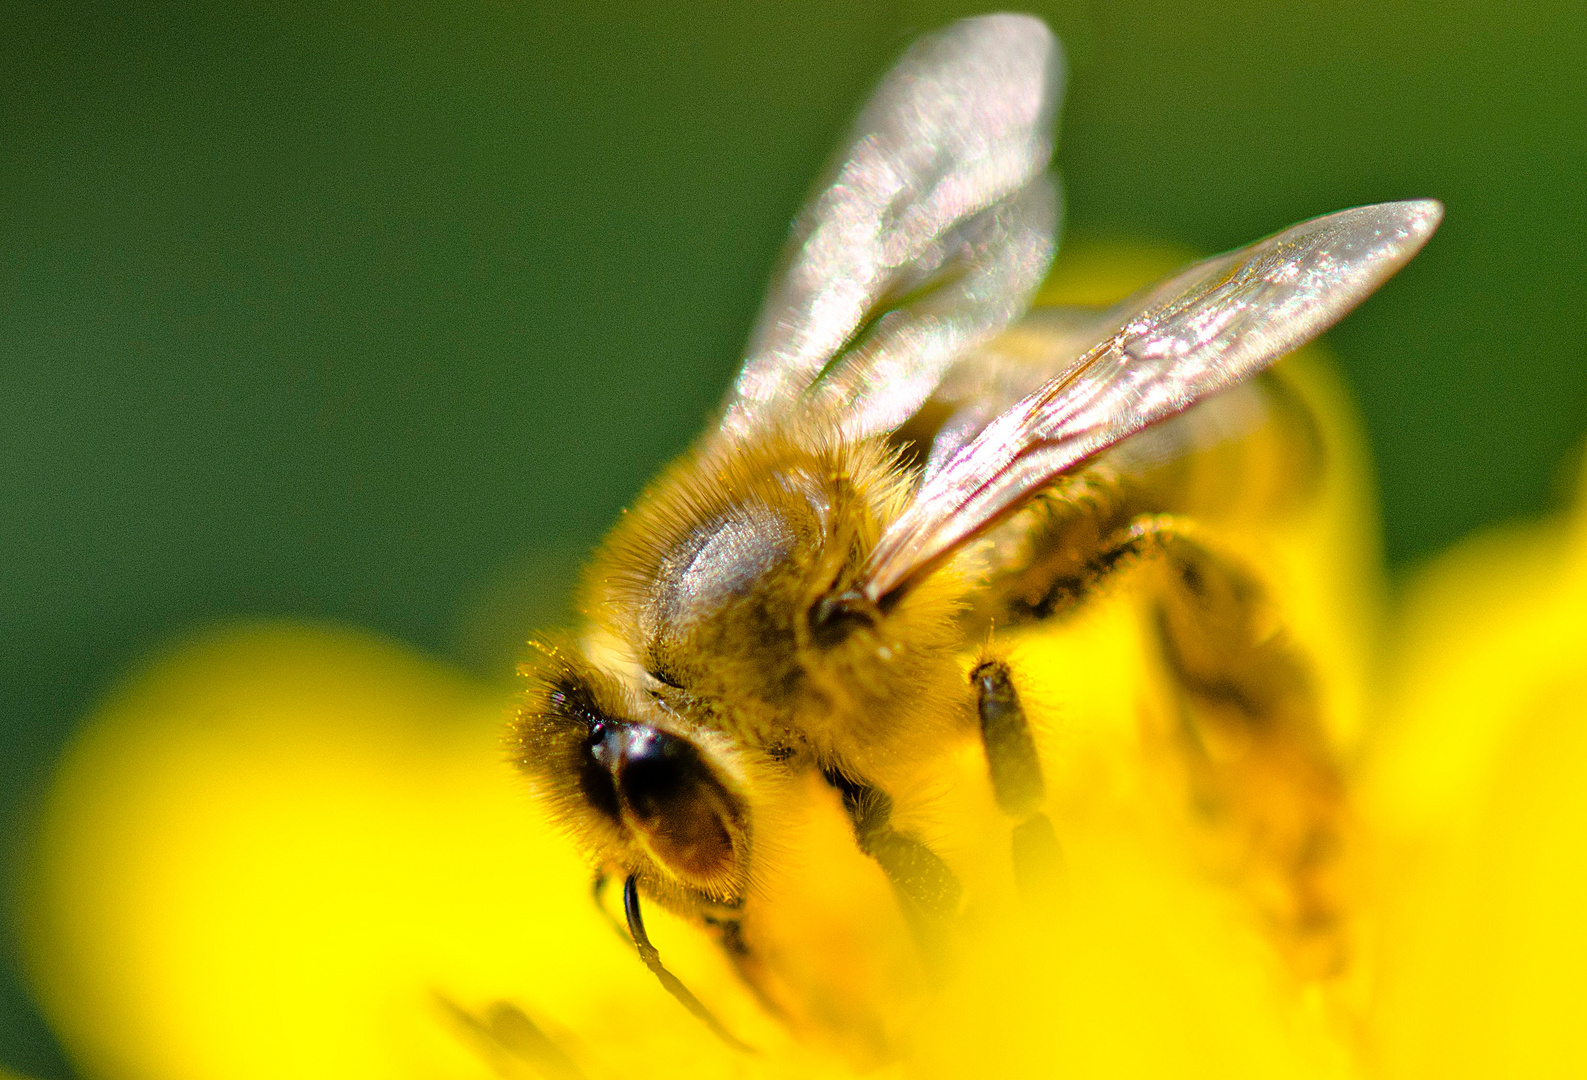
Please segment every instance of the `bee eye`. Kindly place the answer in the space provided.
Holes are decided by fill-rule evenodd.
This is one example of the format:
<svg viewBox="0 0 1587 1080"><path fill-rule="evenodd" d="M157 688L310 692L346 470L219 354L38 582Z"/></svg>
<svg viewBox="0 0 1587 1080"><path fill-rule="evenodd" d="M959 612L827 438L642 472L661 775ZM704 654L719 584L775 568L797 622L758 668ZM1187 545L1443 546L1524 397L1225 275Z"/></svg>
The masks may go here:
<svg viewBox="0 0 1587 1080"><path fill-rule="evenodd" d="M734 801L695 746L687 740L644 725L611 723L592 727L588 756L591 765L603 771L602 797L609 791L613 810L620 806L630 824L641 833L653 854L677 875L696 884L717 881L734 869L734 847L728 822L734 814ZM596 785L585 783L586 795Z"/></svg>
<svg viewBox="0 0 1587 1080"><path fill-rule="evenodd" d="M579 771L580 788L589 804L614 822L620 820L621 807L613 778L617 749L611 745L611 725L599 722L592 726L585 744Z"/></svg>
<svg viewBox="0 0 1587 1080"><path fill-rule="evenodd" d="M688 815L687 808L693 800L693 789L709 778L696 750L686 741L653 729L640 727L633 730L620 782L623 794L636 816L647 821Z"/></svg>

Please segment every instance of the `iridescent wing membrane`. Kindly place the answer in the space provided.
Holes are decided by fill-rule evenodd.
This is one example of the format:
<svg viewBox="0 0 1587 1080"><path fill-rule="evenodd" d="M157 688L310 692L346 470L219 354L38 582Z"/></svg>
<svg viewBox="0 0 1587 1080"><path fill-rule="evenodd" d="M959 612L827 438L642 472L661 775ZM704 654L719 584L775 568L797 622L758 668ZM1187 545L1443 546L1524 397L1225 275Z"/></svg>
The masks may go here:
<svg viewBox="0 0 1587 1080"><path fill-rule="evenodd" d="M937 436L913 504L885 531L862 576L861 587L876 602L907 585L1073 468L1110 446L1248 377L1323 332L1408 261L1437 227L1443 208L1430 199L1346 210L1292 227L1242 250L1197 263L1103 313L1037 313L1018 324L1027 352L1016 378L1001 378L994 349L981 348L1022 316L1050 266L1059 212L1055 182L1047 170L1063 76L1062 51L1043 23L1028 16L1002 14L969 19L915 43L883 79L794 227L714 438L742 440L804 411L827 420L850 439L891 432L937 393L954 400L955 415Z"/></svg>
<svg viewBox="0 0 1587 1080"><path fill-rule="evenodd" d="M722 414L720 435L747 436L802 408L833 410L844 436L859 437L895 428L925 401L949 364L974 345L991 337L1022 313L1048 270L1059 206L1048 165L1064 67L1057 41L1038 19L1005 14L966 20L916 42L885 77L853 125L849 139L796 222Z"/></svg>
<svg viewBox="0 0 1587 1080"><path fill-rule="evenodd" d="M946 557L961 544L1017 508L1062 473L1133 434L1247 378L1326 330L1406 263L1420 249L1442 218L1442 206L1432 199L1359 207L1301 223L1244 249L1197 263L1122 303L1103 317L1099 341L1076 356L1071 335L1054 333L1053 377L996 417L933 469L904 514L888 528L868 562L863 587L872 600L881 598Z"/></svg>

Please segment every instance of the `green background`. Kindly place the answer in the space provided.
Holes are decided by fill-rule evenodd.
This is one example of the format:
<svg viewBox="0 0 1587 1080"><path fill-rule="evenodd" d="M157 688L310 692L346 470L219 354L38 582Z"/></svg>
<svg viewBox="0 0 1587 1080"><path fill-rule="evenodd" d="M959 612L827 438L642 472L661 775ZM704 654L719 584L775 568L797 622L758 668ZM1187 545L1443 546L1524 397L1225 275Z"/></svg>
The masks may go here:
<svg viewBox="0 0 1587 1080"><path fill-rule="evenodd" d="M0 819L14 848L25 809L74 723L120 672L169 635L230 614L341 618L479 663L502 606L459 619L469 597L560 574L661 462L685 445L725 386L788 217L865 87L915 33L977 9L948 4L524 4L501 0L369 4L133 5L0 2ZM1073 67L1059 150L1072 236L1159 239L1208 251L1229 248L1311 215L1369 201L1429 195L1445 199L1448 219L1423 256L1330 336L1364 407L1380 469L1389 557L1402 568L1482 524L1547 509L1587 424L1587 209L1587 17L1574 2L1122 2L1036 5L1069 41ZM69 1075L12 974L0 976L0 1062L42 1077ZM515 616L529 630L549 606L529 592Z"/></svg>

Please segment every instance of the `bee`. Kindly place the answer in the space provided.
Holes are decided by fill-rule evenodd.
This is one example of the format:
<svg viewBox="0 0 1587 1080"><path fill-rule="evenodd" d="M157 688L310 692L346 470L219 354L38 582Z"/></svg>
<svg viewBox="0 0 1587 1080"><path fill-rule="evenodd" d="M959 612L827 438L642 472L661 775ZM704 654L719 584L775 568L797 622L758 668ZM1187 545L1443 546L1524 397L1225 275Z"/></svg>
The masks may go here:
<svg viewBox="0 0 1587 1080"><path fill-rule="evenodd" d="M1443 209L1431 199L1359 207L1299 224L1243 249L1197 263L1107 310L1031 308L1053 256L1061 208L1049 160L1065 65L1059 44L1038 19L1001 13L962 21L914 43L882 80L794 225L737 375L713 424L631 507L594 557L583 594L583 630L543 646L510 729L511 756L545 804L590 855L598 885L621 880L627 928L643 959L678 999L730 1041L734 1038L661 962L644 929L641 903L656 903L712 933L762 999L787 1011L787 993L749 928L787 844L789 805L816 789L842 810L856 854L880 870L923 949L964 904L964 882L927 840L902 823L943 748L977 741L1006 832L999 841L1021 886L1036 891L1057 856L1039 753L1016 672L997 652L999 634L1065 617L1125 566L1164 565L1156 622L1170 670L1190 695L1229 708L1274 745L1271 767L1307 807L1334 801L1338 780L1304 707L1302 665L1259 623L1260 578L1197 533L1193 501L1171 466L1241 425L1243 414L1283 412L1282 387L1258 378L1265 368L1328 328L1408 261L1435 230ZM1326 811L1293 814L1299 825L1251 830L1293 848L1274 859L1299 867L1301 848L1327 844ZM1292 871L1292 919L1326 919L1317 888Z"/></svg>

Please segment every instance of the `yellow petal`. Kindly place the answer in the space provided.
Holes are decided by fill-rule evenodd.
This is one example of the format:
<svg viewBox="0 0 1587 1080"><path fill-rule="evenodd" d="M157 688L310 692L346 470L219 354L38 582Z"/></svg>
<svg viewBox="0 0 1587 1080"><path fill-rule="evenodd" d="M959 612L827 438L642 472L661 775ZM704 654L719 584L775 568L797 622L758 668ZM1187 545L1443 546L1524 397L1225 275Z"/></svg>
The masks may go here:
<svg viewBox="0 0 1587 1080"><path fill-rule="evenodd" d="M722 1046L666 995L587 900L587 871L569 845L541 825L499 758L500 700L439 667L355 633L299 626L244 628L201 638L165 658L103 708L68 756L49 803L29 911L29 964L48 1015L87 1075L106 1078L485 1077L534 1059L526 1023L546 1034L586 1075L836 1075L847 1071L789 1046L695 933L655 912L653 931L671 966L763 1055L744 1059ZM1139 754L1139 629L1125 602L1104 606L1047 656L1027 655L1061 691L1051 698L1066 715L1067 773L1054 779L1068 803L1065 899L1047 915L1003 911L973 936L963 971L920 1024L911 1076L1060 1067L1071 1076L1340 1076L1339 1052L1319 1019L1293 998L1253 922L1174 845L1177 837L1140 804L1139 777L1121 753Z"/></svg>
<svg viewBox="0 0 1587 1080"><path fill-rule="evenodd" d="M702 1076L735 1069L736 1061L665 993L588 901L589 875L576 853L532 813L499 748L504 701L440 667L357 633L301 626L231 630L201 638L154 664L91 720L61 769L46 811L27 922L27 958L42 1004L71 1053L91 1077L204 1078L492 1076L502 1054L532 1053L524 1019L550 1033L585 1070L632 1076L658 1057L687 1061ZM719 958L657 912L653 932L673 965L705 993L729 982ZM775 1035L740 993L714 993L713 1002L750 1037Z"/></svg>
<svg viewBox="0 0 1587 1080"><path fill-rule="evenodd" d="M1587 1075L1587 1040L1580 1036L1581 973L1587 962L1587 707L1587 507L1573 517L1497 530L1463 543L1427 569L1412 586L1400 640L1400 675L1388 710L1389 724L1370 789L1370 809L1382 836L1384 982L1374 1033L1385 1076L1396 1077Z"/></svg>
<svg viewBox="0 0 1587 1080"><path fill-rule="evenodd" d="M1244 897L1208 872L1194 846L1169 741L1160 737L1178 708L1156 673L1131 596L1122 595L1096 606L1058 633L1033 636L1014 654L1041 737L1050 793L1048 804L1064 852L1059 895L1049 908L1016 903L984 917L963 968L925 1024L910 1074L931 1077L1033 1075L1076 1077L1342 1077L1350 1074L1349 1048L1320 994L1299 987ZM992 846L987 832L958 841ZM986 767L971 754L966 774Z"/></svg>

